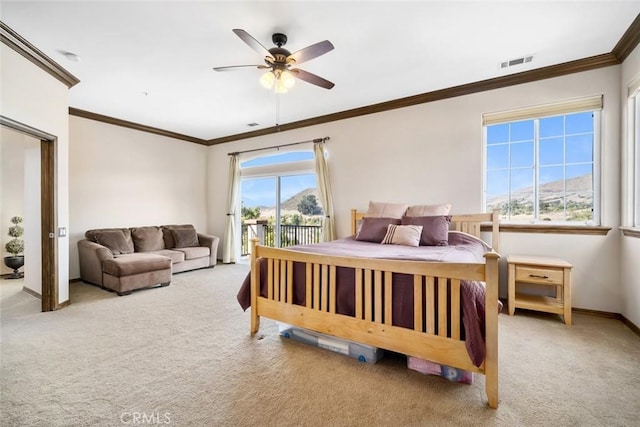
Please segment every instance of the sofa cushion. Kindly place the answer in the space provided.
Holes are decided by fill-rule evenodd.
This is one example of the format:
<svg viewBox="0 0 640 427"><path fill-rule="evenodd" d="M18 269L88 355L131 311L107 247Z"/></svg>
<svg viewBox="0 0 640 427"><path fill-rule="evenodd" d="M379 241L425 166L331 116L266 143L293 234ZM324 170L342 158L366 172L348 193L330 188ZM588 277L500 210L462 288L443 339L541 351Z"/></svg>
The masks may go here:
<svg viewBox="0 0 640 427"><path fill-rule="evenodd" d="M172 261L172 263L179 263L185 261L185 255L182 251L176 250L166 249L161 250L148 252L147 253L169 257Z"/></svg>
<svg viewBox="0 0 640 427"><path fill-rule="evenodd" d="M174 238L175 244L175 248L180 248L195 247L199 245L197 234L195 228L176 228L171 230Z"/></svg>
<svg viewBox="0 0 640 427"><path fill-rule="evenodd" d="M134 247L130 235L121 229L105 229L101 230L91 230L90 235L93 241L108 248L115 255L126 254L130 254L134 252Z"/></svg>
<svg viewBox="0 0 640 427"><path fill-rule="evenodd" d="M160 255L144 253L137 253L120 256L103 261L103 272L111 275L117 277L129 276L154 271L169 269L171 268L171 259Z"/></svg>
<svg viewBox="0 0 640 427"><path fill-rule="evenodd" d="M134 246L136 252L145 252L161 250L165 249L165 245L162 231L160 227L156 226L146 226L144 227L136 227L131 229L131 233Z"/></svg>
<svg viewBox="0 0 640 427"><path fill-rule="evenodd" d="M186 260L201 258L210 256L210 249L207 247L199 246L195 247L175 248L175 251L179 251L183 253Z"/></svg>
<svg viewBox="0 0 640 427"><path fill-rule="evenodd" d="M189 224L184 224L182 225L165 225L161 226L165 243L165 249L171 249L176 247L176 246L172 231L174 229L182 229L186 228L195 229L193 225Z"/></svg>

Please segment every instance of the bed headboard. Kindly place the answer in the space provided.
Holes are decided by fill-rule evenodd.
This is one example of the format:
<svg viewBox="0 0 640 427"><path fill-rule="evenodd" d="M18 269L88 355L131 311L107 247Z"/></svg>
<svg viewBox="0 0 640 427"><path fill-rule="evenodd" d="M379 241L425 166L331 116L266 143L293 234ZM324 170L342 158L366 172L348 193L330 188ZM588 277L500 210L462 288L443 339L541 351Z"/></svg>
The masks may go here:
<svg viewBox="0 0 640 427"><path fill-rule="evenodd" d="M481 226L483 223L491 226L491 242L488 242L492 247L495 252L499 252L499 219L498 210L490 213L464 214L456 215L452 215L450 229L453 230L465 232L481 239ZM358 222L365 216L365 212L359 212L355 209L351 209L351 234L355 235L357 230Z"/></svg>

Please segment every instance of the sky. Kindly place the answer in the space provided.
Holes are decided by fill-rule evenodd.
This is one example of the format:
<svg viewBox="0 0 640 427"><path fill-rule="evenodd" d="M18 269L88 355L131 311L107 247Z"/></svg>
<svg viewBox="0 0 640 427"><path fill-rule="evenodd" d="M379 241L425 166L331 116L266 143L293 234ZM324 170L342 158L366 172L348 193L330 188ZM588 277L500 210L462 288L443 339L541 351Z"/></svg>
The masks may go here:
<svg viewBox="0 0 640 427"><path fill-rule="evenodd" d="M275 192L276 190L276 177L267 177L265 178L248 178L242 179L241 188L241 198L243 206L248 207L254 207L258 206L269 207L275 206L276 202ZM281 201L283 202L298 193L308 188L315 188L317 185L315 174L306 174L302 175L290 175L281 177ZM288 162L304 160L313 160L314 156L313 151L297 151L259 157L242 163L240 167L260 166Z"/></svg>
<svg viewBox="0 0 640 427"><path fill-rule="evenodd" d="M592 173L593 165L593 113L589 111L562 116L557 116L539 119L539 144L538 149L539 183L542 184L563 179L567 179ZM487 126L487 199L508 193L510 183L512 191L533 186L534 180L535 147L534 142L535 128L533 119L519 122Z"/></svg>

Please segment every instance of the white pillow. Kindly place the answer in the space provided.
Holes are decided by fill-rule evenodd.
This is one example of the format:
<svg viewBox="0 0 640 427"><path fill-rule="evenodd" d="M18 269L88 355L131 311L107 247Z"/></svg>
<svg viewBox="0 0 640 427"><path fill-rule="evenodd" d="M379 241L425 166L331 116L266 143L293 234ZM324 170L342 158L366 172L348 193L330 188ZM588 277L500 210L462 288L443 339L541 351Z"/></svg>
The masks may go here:
<svg viewBox="0 0 640 427"><path fill-rule="evenodd" d="M408 207L408 204L392 203L386 203L376 202L370 201L368 209L364 217L379 218L390 218L401 219L404 215Z"/></svg>
<svg viewBox="0 0 640 427"><path fill-rule="evenodd" d="M386 235L385 236L381 243L384 244L392 244L417 247L420 243L420 239L423 227L418 225L401 225L389 224Z"/></svg>
<svg viewBox="0 0 640 427"><path fill-rule="evenodd" d="M438 205L421 205L411 206L406 210L405 216L410 217L433 216L438 216L449 215L451 208L451 204L440 204Z"/></svg>

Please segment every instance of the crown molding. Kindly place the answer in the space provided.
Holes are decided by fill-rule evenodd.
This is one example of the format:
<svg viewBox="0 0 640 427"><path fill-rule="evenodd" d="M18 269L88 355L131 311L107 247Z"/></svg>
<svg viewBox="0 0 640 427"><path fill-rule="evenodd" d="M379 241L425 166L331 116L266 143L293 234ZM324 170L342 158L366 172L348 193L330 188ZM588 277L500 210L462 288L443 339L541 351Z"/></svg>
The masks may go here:
<svg viewBox="0 0 640 427"><path fill-rule="evenodd" d="M621 63L626 59L640 42L640 14L638 14L630 26L613 49L612 52Z"/></svg>
<svg viewBox="0 0 640 427"><path fill-rule="evenodd" d="M75 116L102 122L135 130L146 132L172 138L203 145L208 145L206 140L153 127L119 119L71 107L69 107L69 114Z"/></svg>
<svg viewBox="0 0 640 427"><path fill-rule="evenodd" d="M0 41L21 55L70 88L77 84L81 81L70 73L48 56L34 46L4 23L0 20Z"/></svg>
<svg viewBox="0 0 640 427"><path fill-rule="evenodd" d="M434 91L344 111L249 132L208 140L207 145L213 145L296 129L360 116L392 110L436 101L531 82L619 64L620 62L616 56L611 53L607 53L582 59L499 77Z"/></svg>

